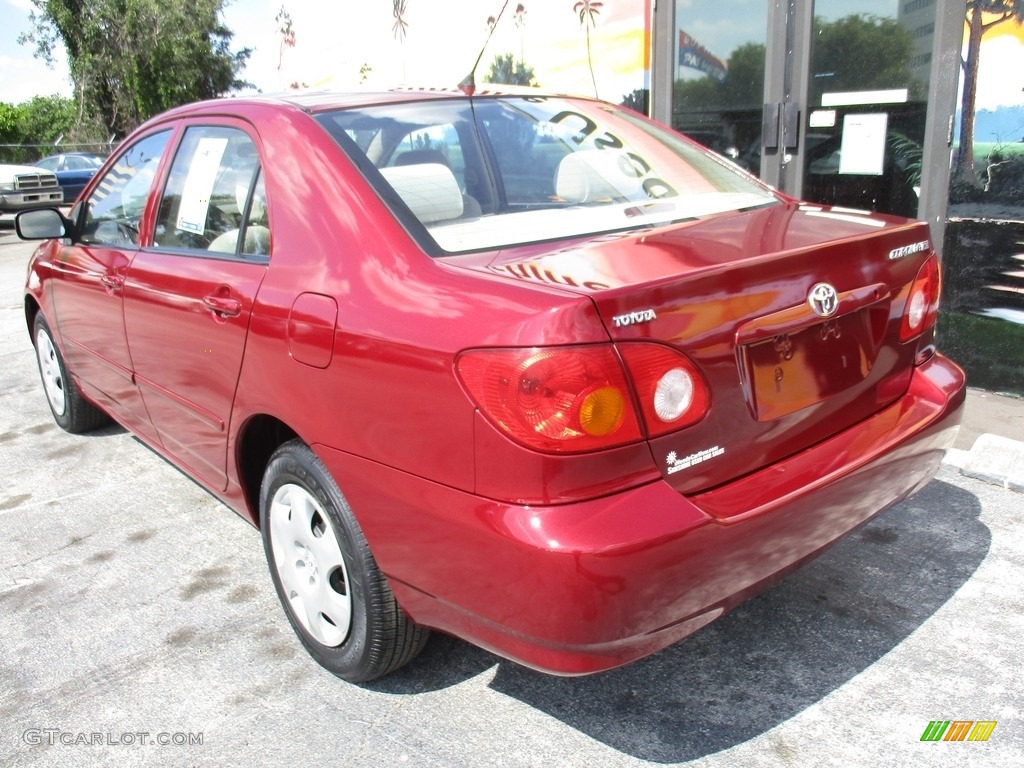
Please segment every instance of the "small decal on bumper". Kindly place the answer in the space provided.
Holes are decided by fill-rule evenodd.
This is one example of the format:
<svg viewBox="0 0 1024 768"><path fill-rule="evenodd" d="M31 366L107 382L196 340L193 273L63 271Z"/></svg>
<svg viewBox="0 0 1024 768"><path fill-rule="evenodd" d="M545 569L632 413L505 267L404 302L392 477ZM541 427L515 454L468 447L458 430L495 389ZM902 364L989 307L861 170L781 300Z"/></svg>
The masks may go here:
<svg viewBox="0 0 1024 768"><path fill-rule="evenodd" d="M724 454L725 450L722 446L716 446L687 456L681 457L674 451L669 452L666 457L667 471L670 475L704 462Z"/></svg>

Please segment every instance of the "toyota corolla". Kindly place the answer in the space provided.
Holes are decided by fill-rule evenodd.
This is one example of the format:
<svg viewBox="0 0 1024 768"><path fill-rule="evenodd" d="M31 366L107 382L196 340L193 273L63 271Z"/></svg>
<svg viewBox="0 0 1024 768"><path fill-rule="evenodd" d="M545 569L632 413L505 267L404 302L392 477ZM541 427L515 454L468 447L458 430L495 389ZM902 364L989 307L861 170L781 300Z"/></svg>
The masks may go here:
<svg viewBox="0 0 1024 768"><path fill-rule="evenodd" d="M791 200L688 140L630 111L600 102L524 92L409 91L368 94L307 93L206 102L179 108L143 124L107 161L68 216L49 209L18 214L19 235L43 241L30 262L24 309L49 407L62 428L81 433L113 418L260 529L276 592L300 640L320 665L357 682L390 672L415 657L432 629L453 634L523 664L558 674L586 674L622 665L677 642L772 583L884 509L930 482L955 435L964 398L964 374L934 348L940 267L925 223Z"/></svg>

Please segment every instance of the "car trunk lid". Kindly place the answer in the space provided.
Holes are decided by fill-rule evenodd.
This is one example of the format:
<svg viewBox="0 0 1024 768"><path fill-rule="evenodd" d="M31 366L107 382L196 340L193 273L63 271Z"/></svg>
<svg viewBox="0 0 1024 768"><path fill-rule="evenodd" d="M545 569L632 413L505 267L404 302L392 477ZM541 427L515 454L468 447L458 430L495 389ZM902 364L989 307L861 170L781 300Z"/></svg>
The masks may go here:
<svg viewBox="0 0 1024 768"><path fill-rule="evenodd" d="M886 407L907 390L918 344L899 342L900 323L907 295L923 260L931 252L926 225L853 211L792 203L704 219L646 231L606 236L555 250L506 252L477 267L522 281L557 285L592 296L610 338L618 344L652 340L678 349L696 364L712 392L708 415L696 425L650 440L651 452L665 479L681 492L692 493L712 487L799 452Z"/></svg>

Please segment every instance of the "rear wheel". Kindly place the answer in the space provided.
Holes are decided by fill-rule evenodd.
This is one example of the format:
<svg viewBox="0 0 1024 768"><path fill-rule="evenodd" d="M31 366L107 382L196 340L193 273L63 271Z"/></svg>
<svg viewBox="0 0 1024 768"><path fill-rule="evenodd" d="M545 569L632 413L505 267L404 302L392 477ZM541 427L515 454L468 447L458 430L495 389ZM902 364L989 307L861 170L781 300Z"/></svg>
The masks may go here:
<svg viewBox="0 0 1024 768"><path fill-rule="evenodd" d="M33 337L40 374L49 406L56 422L63 429L71 433L83 433L99 427L108 421L109 417L101 410L85 399L78 387L70 375L43 315L40 311L36 316L33 327Z"/></svg>
<svg viewBox="0 0 1024 768"><path fill-rule="evenodd" d="M263 479L260 500L260 521L266 555L276 589L291 625L312 657L330 672L353 682L367 681L393 671L414 658L422 650L430 632L413 624L398 606L384 576L378 568L362 532L339 488L314 453L302 441L293 440L281 446L272 456Z"/></svg>

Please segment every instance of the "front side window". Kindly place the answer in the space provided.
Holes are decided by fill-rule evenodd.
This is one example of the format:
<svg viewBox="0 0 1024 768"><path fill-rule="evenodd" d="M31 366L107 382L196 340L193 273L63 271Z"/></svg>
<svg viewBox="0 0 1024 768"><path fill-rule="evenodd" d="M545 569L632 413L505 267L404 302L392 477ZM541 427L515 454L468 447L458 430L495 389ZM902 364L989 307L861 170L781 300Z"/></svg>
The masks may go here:
<svg viewBox="0 0 1024 768"><path fill-rule="evenodd" d="M270 252L270 239L267 224L265 194L257 149L251 137L240 129L221 126L196 126L187 129L171 166L159 208L153 246L204 251L214 254L266 257Z"/></svg>
<svg viewBox="0 0 1024 768"><path fill-rule="evenodd" d="M156 171L170 135L170 129L143 138L122 153L114 164L107 172L86 201L80 229L82 242L96 244L139 245L139 226Z"/></svg>
<svg viewBox="0 0 1024 768"><path fill-rule="evenodd" d="M334 111L316 117L378 187L389 204L399 200L426 230L434 244L448 254L646 227L778 202L774 194L738 169L626 110L592 102L544 97L501 97L391 105Z"/></svg>

